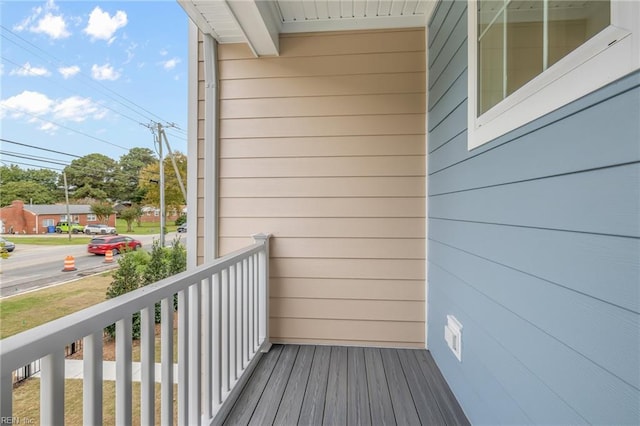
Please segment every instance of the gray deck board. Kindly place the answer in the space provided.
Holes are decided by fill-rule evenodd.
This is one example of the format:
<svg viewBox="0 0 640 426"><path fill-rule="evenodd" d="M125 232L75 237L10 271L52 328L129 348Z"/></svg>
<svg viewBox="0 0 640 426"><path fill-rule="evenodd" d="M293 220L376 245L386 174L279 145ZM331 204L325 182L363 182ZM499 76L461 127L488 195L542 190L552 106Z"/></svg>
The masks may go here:
<svg viewBox="0 0 640 426"><path fill-rule="evenodd" d="M352 425L371 425L371 415L365 361L363 348L353 347L348 348L347 389L347 424Z"/></svg>
<svg viewBox="0 0 640 426"><path fill-rule="evenodd" d="M392 425L396 425L395 417L384 368L381 354L379 348L364 348L367 373L367 378L369 390L371 416L374 421L381 426Z"/></svg>
<svg viewBox="0 0 640 426"><path fill-rule="evenodd" d="M346 347L332 347L325 405L323 425L345 425L347 418L347 366L348 364Z"/></svg>
<svg viewBox="0 0 640 426"><path fill-rule="evenodd" d="M273 423L278 411L279 406L283 398L298 351L299 347L295 345L286 345L282 351L280 358L271 375L265 389L269 391L264 392L259 402L256 407L249 423L250 425L259 426L265 425Z"/></svg>
<svg viewBox="0 0 640 426"><path fill-rule="evenodd" d="M275 419L274 424L283 426L297 424L299 419L305 394L312 366L315 350L315 346L302 346L299 350L285 391L283 397L283 401Z"/></svg>
<svg viewBox="0 0 640 426"><path fill-rule="evenodd" d="M398 425L416 425L421 423L409 389L404 373L400 364L397 352L392 349L381 349L382 357L394 410L396 421Z"/></svg>
<svg viewBox="0 0 640 426"><path fill-rule="evenodd" d="M321 425L323 421L325 400L326 396L331 348L326 346L316 347L314 356L307 386L299 419L301 424L313 426Z"/></svg>
<svg viewBox="0 0 640 426"><path fill-rule="evenodd" d="M425 350L314 346L274 345L269 353L262 357L223 423L238 425L364 425L469 425L468 421L429 353Z"/></svg>

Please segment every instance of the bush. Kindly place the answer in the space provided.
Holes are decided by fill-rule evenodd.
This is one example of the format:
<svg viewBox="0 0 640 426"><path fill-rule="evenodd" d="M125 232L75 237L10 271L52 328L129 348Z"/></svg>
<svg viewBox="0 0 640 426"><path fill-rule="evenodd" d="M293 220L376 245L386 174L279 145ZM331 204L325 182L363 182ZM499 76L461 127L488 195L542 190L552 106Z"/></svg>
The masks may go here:
<svg viewBox="0 0 640 426"><path fill-rule="evenodd" d="M162 247L156 239L152 244L151 254L141 250L135 251L128 251L122 254L118 260L119 267L113 275L113 280L106 293L108 299L125 294L142 286L154 283L175 274L186 270L186 251L178 239L172 242L171 249ZM133 317L133 327L132 334L134 339L140 339L140 314L136 313ZM155 323L161 323L161 303L155 303ZM115 324L106 328L106 332L111 338L115 337ZM177 297L174 295L174 309L177 309Z"/></svg>
<svg viewBox="0 0 640 426"><path fill-rule="evenodd" d="M187 216L183 214L182 213L175 221L175 225L178 226L183 225L187 220Z"/></svg>

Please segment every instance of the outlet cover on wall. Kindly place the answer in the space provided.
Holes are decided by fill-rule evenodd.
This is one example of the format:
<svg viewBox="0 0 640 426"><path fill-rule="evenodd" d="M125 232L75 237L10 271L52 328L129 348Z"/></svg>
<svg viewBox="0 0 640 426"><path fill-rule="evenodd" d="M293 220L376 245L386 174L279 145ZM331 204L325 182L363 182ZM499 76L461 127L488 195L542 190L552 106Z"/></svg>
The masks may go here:
<svg viewBox="0 0 640 426"><path fill-rule="evenodd" d="M447 315L447 323L444 328L444 334L445 340L457 359L461 362L461 348L462 326L460 322L452 315Z"/></svg>

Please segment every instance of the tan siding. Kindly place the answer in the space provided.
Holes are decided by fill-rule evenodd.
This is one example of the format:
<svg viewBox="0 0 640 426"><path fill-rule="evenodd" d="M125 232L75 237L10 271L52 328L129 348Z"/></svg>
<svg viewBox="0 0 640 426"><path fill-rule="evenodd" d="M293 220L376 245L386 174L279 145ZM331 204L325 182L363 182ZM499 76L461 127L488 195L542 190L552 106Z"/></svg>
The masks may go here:
<svg viewBox="0 0 640 426"><path fill-rule="evenodd" d="M310 298L333 299L388 300L424 301L425 286L423 280L382 280L378 279L372 280L336 279L320 278L280 278L272 277L271 282L271 296L275 298Z"/></svg>
<svg viewBox="0 0 640 426"><path fill-rule="evenodd" d="M220 211L220 217L355 217L423 217L425 208L423 199L416 197L411 198L391 197L359 198L324 198L320 200L313 198L299 197L301 198L281 198L277 199L269 198L227 198Z"/></svg>
<svg viewBox="0 0 640 426"><path fill-rule="evenodd" d="M252 233L269 232L275 237L271 242L271 336L274 341L412 347L424 345L425 253L425 75L424 30L401 30L289 35L281 37L281 57L255 59L245 45L221 45L219 50L221 79L219 248L222 255L249 244Z"/></svg>
<svg viewBox="0 0 640 426"><path fill-rule="evenodd" d="M265 117L309 117L345 115L408 114L425 113L424 94L381 94L373 95L334 96L272 99L274 98L252 99L229 99L222 105L221 114L222 119Z"/></svg>
<svg viewBox="0 0 640 426"><path fill-rule="evenodd" d="M227 140L223 140L221 146L221 158L262 158L315 157L370 156L415 155L424 156L425 150L424 135L370 135L364 136L356 135L357 136L288 138L276 139L254 138Z"/></svg>
<svg viewBox="0 0 640 426"><path fill-rule="evenodd" d="M425 93L425 72L410 72L408 73L351 75L300 77L269 79L251 79L225 80L220 82L221 94L221 99L264 98L268 97L273 98L279 97L330 96L360 95L406 93Z"/></svg>

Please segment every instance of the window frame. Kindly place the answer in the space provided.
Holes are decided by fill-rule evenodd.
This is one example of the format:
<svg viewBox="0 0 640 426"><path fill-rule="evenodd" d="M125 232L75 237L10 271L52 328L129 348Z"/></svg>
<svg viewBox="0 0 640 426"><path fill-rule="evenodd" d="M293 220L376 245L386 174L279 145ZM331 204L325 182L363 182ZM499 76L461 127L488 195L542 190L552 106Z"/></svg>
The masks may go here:
<svg viewBox="0 0 640 426"><path fill-rule="evenodd" d="M611 24L603 30L524 85L483 114L478 117L478 83L477 0L468 0L468 103L468 150L474 149L551 112L640 68L640 2L611 0Z"/></svg>

